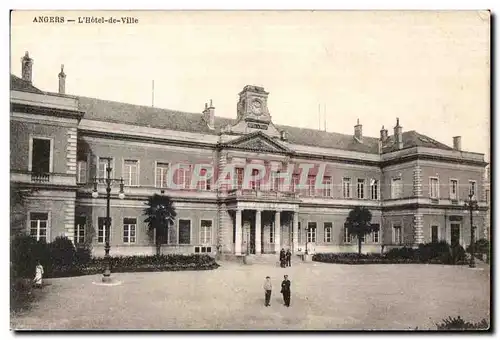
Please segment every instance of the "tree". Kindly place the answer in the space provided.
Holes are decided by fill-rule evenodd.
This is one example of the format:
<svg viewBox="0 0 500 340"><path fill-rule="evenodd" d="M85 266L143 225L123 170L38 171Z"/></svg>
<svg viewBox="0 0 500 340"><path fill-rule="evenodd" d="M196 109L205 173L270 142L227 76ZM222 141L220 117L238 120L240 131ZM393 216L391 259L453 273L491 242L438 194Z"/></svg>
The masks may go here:
<svg viewBox="0 0 500 340"><path fill-rule="evenodd" d="M161 244L165 241L168 234L169 226L175 222L176 212L171 199L170 196L154 194L153 196L149 197L147 202L145 203L147 206L144 210L143 214L148 217L144 220L148 225L150 231L155 233L156 254L160 256L161 248Z"/></svg>
<svg viewBox="0 0 500 340"><path fill-rule="evenodd" d="M372 214L368 209L364 207L357 206L350 211L345 223L349 235L353 235L357 237L358 243L358 253L361 254L362 238L366 235L379 230L379 225L371 225Z"/></svg>

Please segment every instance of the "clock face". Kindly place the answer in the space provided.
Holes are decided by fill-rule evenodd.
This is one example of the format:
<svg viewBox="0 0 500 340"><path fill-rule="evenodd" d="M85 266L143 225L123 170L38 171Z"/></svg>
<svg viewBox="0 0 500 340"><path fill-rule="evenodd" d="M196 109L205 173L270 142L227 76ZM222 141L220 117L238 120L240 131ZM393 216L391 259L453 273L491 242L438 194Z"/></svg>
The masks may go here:
<svg viewBox="0 0 500 340"><path fill-rule="evenodd" d="M254 100L251 105L251 109L254 114L257 115L261 115L262 113L262 103L260 101L256 100Z"/></svg>

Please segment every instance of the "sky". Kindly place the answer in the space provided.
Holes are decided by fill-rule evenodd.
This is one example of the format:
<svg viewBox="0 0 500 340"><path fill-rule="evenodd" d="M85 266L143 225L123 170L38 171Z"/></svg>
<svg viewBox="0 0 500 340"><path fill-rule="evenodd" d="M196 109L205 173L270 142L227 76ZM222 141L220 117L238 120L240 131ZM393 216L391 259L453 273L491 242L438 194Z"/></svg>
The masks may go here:
<svg viewBox="0 0 500 340"><path fill-rule="evenodd" d="M391 133L398 117L404 131L415 130L451 146L453 136L462 136L462 149L482 153L489 159L490 122L490 17L488 12L466 11L433 12L307 11L254 11L250 12L218 11L54 12L14 11L11 20L11 73L21 76L21 58L27 50L33 59L33 84L43 90L57 92L59 67L64 64L67 93L141 105L152 105L152 83L154 79L154 106L184 111L201 113L205 103L212 99L217 116L235 118L238 93L248 84L262 86L269 92L268 107L274 123L316 129L326 121L326 131L353 134L357 118L363 126L363 135L377 137L383 125ZM34 23L33 18L43 14L78 20L78 16L115 17L129 16L139 19L137 24Z"/></svg>

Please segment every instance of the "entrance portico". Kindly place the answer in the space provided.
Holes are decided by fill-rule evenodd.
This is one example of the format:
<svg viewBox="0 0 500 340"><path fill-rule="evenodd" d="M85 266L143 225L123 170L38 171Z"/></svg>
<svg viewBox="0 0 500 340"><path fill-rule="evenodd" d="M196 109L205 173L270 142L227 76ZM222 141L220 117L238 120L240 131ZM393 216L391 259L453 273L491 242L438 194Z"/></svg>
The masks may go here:
<svg viewBox="0 0 500 340"><path fill-rule="evenodd" d="M293 252L296 252L298 248L298 205L292 204L245 202L238 202L232 206L227 207L232 217L232 223L234 246L234 251L235 255L252 254L278 253L281 248L289 249Z"/></svg>

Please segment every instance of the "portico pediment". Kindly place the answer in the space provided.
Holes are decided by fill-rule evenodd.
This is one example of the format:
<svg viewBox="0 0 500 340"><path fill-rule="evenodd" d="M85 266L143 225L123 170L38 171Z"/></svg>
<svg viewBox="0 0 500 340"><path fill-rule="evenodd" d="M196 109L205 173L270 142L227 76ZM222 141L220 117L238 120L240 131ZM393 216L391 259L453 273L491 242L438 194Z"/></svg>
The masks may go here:
<svg viewBox="0 0 500 340"><path fill-rule="evenodd" d="M288 153L292 151L282 144L270 137L263 133L259 131L241 137L226 143L224 145L231 148L244 149L244 150L264 152L277 153Z"/></svg>

